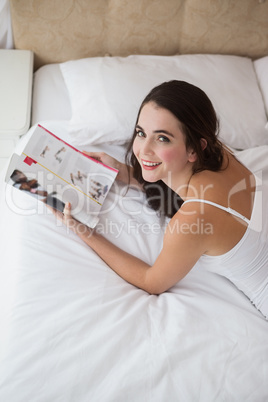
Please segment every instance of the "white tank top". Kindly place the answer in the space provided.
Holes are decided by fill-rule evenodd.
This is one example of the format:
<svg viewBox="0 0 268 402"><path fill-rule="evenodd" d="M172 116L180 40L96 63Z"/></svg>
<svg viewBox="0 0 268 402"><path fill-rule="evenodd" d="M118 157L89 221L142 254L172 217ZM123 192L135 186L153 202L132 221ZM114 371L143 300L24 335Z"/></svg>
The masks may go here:
<svg viewBox="0 0 268 402"><path fill-rule="evenodd" d="M225 207L219 204L215 203L211 201L200 199L190 199L185 201L184 201L183 205L187 203L194 202L199 202L207 204L214 206L231 214L243 220L248 224L250 223L250 220L238 212L233 209L229 207Z"/></svg>
<svg viewBox="0 0 268 402"><path fill-rule="evenodd" d="M248 226L246 231L238 243L228 252L218 256L202 255L199 261L202 266L209 271L219 274L227 278L234 283L236 287L242 291L265 317L268 321L268 213L267 209L268 203L268 187L263 186L259 188L257 186L257 177L256 179L256 189L251 217L250 220L231 208L227 208L209 201L198 199L186 200L184 204L190 202L199 202L209 204L226 211L235 216L247 222Z"/></svg>

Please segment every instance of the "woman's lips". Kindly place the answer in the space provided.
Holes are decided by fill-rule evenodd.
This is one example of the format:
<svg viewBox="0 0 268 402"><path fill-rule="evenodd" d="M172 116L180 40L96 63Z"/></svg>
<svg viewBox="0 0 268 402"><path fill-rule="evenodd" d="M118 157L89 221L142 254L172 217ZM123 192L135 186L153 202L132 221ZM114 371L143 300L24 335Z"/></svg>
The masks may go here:
<svg viewBox="0 0 268 402"><path fill-rule="evenodd" d="M157 162L149 161L141 159L142 167L146 170L153 170L157 168L161 163L162 162Z"/></svg>

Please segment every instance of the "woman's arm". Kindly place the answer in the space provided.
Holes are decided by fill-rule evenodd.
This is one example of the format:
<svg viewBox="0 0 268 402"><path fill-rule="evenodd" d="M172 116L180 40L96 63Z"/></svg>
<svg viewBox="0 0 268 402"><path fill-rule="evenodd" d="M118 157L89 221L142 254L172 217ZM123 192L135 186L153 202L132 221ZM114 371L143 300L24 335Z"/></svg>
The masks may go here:
<svg viewBox="0 0 268 402"><path fill-rule="evenodd" d="M88 227L71 217L71 207L69 203L66 203L64 214L54 210L55 215L70 229L74 232L104 260L116 273L128 282L135 286L144 290L151 294L158 294L164 292L184 277L192 268L204 251L204 243L199 235L188 233L187 236L180 232L180 223L177 217L171 219L165 234L163 248L154 264L151 266L140 259L122 250ZM184 219L189 220L189 217L181 217L184 230L187 224Z"/></svg>

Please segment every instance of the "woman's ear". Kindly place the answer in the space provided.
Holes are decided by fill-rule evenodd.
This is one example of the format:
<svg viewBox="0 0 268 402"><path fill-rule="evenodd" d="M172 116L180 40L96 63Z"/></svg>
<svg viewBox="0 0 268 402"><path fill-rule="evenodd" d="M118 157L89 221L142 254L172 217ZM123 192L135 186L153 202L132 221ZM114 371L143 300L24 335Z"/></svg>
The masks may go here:
<svg viewBox="0 0 268 402"><path fill-rule="evenodd" d="M188 153L188 158L189 162L196 162L197 158L197 153L193 150L191 149ZM202 150L202 151L207 147L207 143L206 139L202 138L201 138L200 142Z"/></svg>
<svg viewBox="0 0 268 402"><path fill-rule="evenodd" d="M201 138L200 142L202 150L203 150L207 147L207 143L206 139L202 138Z"/></svg>
<svg viewBox="0 0 268 402"><path fill-rule="evenodd" d="M190 150L188 153L188 161L193 163L196 162L197 159L197 155L195 151L194 150Z"/></svg>

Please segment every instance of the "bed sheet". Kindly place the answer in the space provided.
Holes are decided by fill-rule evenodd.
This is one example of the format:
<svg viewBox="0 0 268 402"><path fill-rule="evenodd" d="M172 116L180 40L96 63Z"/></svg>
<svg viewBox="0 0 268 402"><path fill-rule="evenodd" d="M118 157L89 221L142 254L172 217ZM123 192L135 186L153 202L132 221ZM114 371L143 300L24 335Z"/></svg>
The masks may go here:
<svg viewBox="0 0 268 402"><path fill-rule="evenodd" d="M56 223L54 216L28 196L9 187L6 192L2 174L0 188L1 229L0 240L0 305L1 321L0 400L11 402L77 402L100 401L108 402L189 401L264 401L268 399L268 322L228 280L203 270L198 265L178 284L159 296L151 295L127 283L112 271L100 258L77 237ZM161 219L146 206L143 194L133 188L126 193L124 187L115 186L106 199L98 228L109 240L152 264L160 250L166 221ZM241 160L255 172L262 170L264 181L268 186L267 145L239 153ZM114 147L110 152L115 156L122 155L124 150Z"/></svg>

